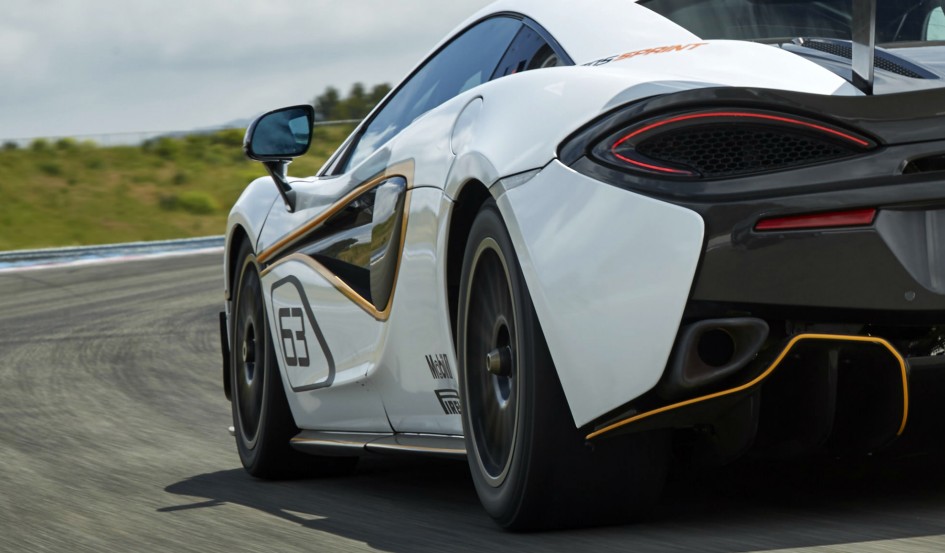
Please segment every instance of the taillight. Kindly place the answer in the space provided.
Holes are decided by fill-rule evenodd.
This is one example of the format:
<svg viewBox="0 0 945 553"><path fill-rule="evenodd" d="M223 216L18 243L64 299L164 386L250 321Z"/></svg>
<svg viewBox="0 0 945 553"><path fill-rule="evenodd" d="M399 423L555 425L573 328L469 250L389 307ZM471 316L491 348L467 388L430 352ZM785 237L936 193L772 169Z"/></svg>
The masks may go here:
<svg viewBox="0 0 945 553"><path fill-rule="evenodd" d="M704 179L735 177L799 167L857 155L875 147L875 143L860 135L812 119L772 112L736 109L726 109L670 114L637 123L609 136L594 146L593 155L598 159L623 168L671 178Z"/></svg>
<svg viewBox="0 0 945 553"><path fill-rule="evenodd" d="M875 219L877 212L875 208L857 210L798 215L792 216L762 219L755 226L755 231L772 231L805 230L823 228L854 227L871 225Z"/></svg>

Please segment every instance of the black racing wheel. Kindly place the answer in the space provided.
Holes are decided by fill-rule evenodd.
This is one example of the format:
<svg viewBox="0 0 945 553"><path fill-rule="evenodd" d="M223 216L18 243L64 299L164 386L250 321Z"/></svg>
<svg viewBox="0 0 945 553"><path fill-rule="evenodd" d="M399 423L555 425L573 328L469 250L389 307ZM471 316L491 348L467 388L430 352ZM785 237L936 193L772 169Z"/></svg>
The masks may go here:
<svg viewBox="0 0 945 553"><path fill-rule="evenodd" d="M233 423L238 451L243 467L253 476L269 479L274 479L307 475L324 475L345 473L354 468L357 457L320 457L303 454L293 449L289 442L299 431L292 417L281 378L263 301L262 286L256 260L248 245L244 244L239 252L235 293L232 309L231 371L232 409Z"/></svg>

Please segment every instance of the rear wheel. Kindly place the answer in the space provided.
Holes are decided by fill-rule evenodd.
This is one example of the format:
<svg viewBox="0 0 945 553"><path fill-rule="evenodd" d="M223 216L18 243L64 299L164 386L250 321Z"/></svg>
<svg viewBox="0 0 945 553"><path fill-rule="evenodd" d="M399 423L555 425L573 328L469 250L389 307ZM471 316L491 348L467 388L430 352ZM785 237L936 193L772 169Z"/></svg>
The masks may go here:
<svg viewBox="0 0 945 553"><path fill-rule="evenodd" d="M668 434L660 432L626 436L590 446L585 443L584 433L575 427L506 229L494 201L488 200L481 209L472 226L465 253L460 286L458 326L458 357L462 390L464 432L470 467L477 492L487 512L502 526L511 529L545 529L614 523L646 511L659 496L665 476L668 451Z"/></svg>
<svg viewBox="0 0 945 553"><path fill-rule="evenodd" d="M270 479L312 475L346 473L355 467L358 458L315 457L303 454L291 448L290 441L299 431L293 420L280 376L263 301L262 286L255 258L248 246L244 244L239 254L236 292L232 312L231 368L232 414L238 452L244 468L253 476Z"/></svg>

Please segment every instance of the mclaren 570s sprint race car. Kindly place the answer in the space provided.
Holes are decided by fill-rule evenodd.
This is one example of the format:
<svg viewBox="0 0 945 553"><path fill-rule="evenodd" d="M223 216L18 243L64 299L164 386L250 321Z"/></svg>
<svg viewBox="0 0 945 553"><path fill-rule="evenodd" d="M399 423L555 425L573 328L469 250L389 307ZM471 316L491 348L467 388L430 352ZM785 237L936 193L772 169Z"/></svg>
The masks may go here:
<svg viewBox="0 0 945 553"><path fill-rule="evenodd" d="M682 452L715 464L747 455L852 457L881 451L908 430L917 377L945 369L945 7L942 0L593 0L502 0L475 14L432 50L356 129L313 177L289 178L286 166L310 146L314 115L310 105L268 111L248 128L243 149L269 173L249 185L229 215L225 256L224 381L239 456L249 474L268 479L302 470L324 474L347 472L366 453L412 453L466 459L485 511L503 527L523 529L599 524L646 512L658 497L672 456Z"/></svg>

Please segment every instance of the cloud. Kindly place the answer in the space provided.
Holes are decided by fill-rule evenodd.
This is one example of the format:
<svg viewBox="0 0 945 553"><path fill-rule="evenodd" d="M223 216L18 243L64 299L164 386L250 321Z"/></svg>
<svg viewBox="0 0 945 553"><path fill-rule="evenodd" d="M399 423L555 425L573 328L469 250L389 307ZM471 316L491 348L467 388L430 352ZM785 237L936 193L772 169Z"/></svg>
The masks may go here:
<svg viewBox="0 0 945 553"><path fill-rule="evenodd" d="M452 28L489 1L397 0L134 0L33 0L7 4L0 30L0 138L179 129L221 124L281 105L309 101L329 84L345 89L352 83L396 82Z"/></svg>

